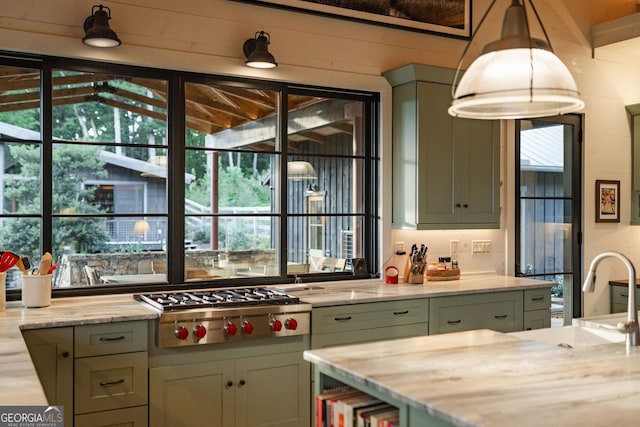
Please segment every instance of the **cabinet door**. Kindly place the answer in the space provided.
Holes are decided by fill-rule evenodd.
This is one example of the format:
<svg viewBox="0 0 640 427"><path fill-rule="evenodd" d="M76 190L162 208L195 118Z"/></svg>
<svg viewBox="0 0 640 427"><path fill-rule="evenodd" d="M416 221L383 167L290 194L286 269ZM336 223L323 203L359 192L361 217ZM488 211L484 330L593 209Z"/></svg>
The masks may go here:
<svg viewBox="0 0 640 427"><path fill-rule="evenodd" d="M453 119L453 143L455 147L455 158L454 162L455 174L455 209L459 215L457 219L463 228L472 228L483 224L499 226L500 189L499 184L500 167L499 122L493 121L462 119Z"/></svg>
<svg viewBox="0 0 640 427"><path fill-rule="evenodd" d="M73 332L72 326L62 328L56 328L28 330L22 332L27 346L49 404L64 407L65 425L73 425Z"/></svg>
<svg viewBox="0 0 640 427"><path fill-rule="evenodd" d="M418 208L418 216L419 228L445 228L451 225L464 228L499 227L499 181L500 169L499 122L453 118L447 112L451 100L450 85L425 82L417 82L417 108L418 146L417 155L419 179L417 195L419 201Z"/></svg>
<svg viewBox="0 0 640 427"><path fill-rule="evenodd" d="M234 426L235 396L236 385L234 375L234 361L223 361L221 362L209 362L153 368L149 370L149 425L156 427L191 427L195 426L224 427Z"/></svg>
<svg viewBox="0 0 640 427"><path fill-rule="evenodd" d="M310 422L310 364L303 360L301 352L286 353L239 359L236 362L236 427L276 426L281 427L307 427Z"/></svg>

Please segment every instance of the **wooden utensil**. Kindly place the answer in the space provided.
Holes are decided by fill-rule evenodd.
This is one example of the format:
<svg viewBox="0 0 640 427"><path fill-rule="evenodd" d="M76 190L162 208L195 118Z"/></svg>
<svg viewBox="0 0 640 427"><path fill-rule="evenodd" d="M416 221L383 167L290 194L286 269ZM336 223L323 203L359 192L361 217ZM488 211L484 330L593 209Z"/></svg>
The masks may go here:
<svg viewBox="0 0 640 427"><path fill-rule="evenodd" d="M48 272L52 264L52 255L48 252L46 252L42 257L38 270L38 274L41 275L46 275Z"/></svg>

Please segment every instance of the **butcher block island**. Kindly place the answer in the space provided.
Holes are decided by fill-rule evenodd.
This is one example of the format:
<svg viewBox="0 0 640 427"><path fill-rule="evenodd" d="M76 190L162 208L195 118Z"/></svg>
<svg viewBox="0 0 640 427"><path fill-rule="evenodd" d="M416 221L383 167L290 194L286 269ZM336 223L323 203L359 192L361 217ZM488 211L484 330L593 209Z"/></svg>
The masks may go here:
<svg viewBox="0 0 640 427"><path fill-rule="evenodd" d="M627 352L624 343L612 343L594 346L574 347L553 345L487 330L476 330L450 334L420 337L306 351L304 358L314 365L316 374L316 396L325 390L348 386L380 400L397 409L400 427L452 426L595 426L636 424L640 411L637 400L640 393L640 353L633 348Z"/></svg>

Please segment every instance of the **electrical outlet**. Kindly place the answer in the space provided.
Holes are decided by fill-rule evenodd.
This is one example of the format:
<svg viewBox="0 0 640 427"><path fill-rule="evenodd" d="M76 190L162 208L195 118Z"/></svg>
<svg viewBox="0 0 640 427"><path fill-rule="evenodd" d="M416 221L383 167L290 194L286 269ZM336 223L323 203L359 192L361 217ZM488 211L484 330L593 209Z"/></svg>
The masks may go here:
<svg viewBox="0 0 640 427"><path fill-rule="evenodd" d="M457 240L450 240L450 255L453 256L457 256L459 252L459 241Z"/></svg>
<svg viewBox="0 0 640 427"><path fill-rule="evenodd" d="M473 240L472 243L472 254L488 254L492 252L492 244L491 240Z"/></svg>
<svg viewBox="0 0 640 427"><path fill-rule="evenodd" d="M406 251L405 250L404 248L405 246L404 242L395 242L394 247L394 253L398 255L402 254Z"/></svg>

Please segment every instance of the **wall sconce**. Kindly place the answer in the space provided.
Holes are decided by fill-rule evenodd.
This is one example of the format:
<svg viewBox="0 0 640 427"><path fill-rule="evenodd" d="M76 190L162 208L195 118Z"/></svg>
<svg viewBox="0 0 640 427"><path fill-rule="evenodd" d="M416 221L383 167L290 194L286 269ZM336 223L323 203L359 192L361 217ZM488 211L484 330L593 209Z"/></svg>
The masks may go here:
<svg viewBox="0 0 640 427"><path fill-rule="evenodd" d="M456 83L463 59L484 21L497 1L493 0L488 10L482 18L474 35L464 51L457 68L452 89L453 101L448 111L451 116L475 119L516 119L552 116L581 110L585 103L580 99L575 81L567 68L553 52L547 33L531 0L514 0L505 13L501 38L486 45L481 55L469 66L456 89ZM528 1L545 36L545 40L531 38L525 5Z"/></svg>
<svg viewBox="0 0 640 427"><path fill-rule="evenodd" d="M102 5L96 5L92 7L92 15L85 19L84 26L85 35L82 40L86 45L94 47L116 47L120 45L121 41L115 32L110 27L108 22L111 18L110 13L110 8ZM94 11L97 7L98 11Z"/></svg>
<svg viewBox="0 0 640 427"><path fill-rule="evenodd" d="M287 163L287 176L288 180L297 181L309 180L313 180L317 179L317 174L313 166L309 162L303 161L292 161Z"/></svg>
<svg viewBox="0 0 640 427"><path fill-rule="evenodd" d="M246 65L255 68L273 68L277 67L277 63L273 55L268 50L268 46L270 43L270 38L269 34L262 31L255 33L255 38L246 40L243 46L243 52L246 58Z"/></svg>

